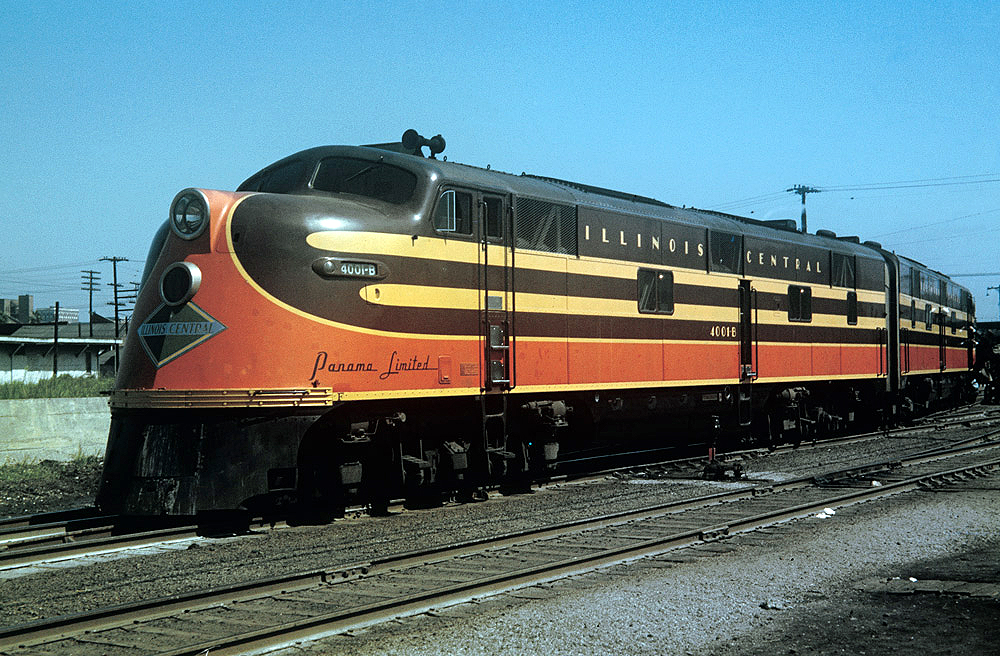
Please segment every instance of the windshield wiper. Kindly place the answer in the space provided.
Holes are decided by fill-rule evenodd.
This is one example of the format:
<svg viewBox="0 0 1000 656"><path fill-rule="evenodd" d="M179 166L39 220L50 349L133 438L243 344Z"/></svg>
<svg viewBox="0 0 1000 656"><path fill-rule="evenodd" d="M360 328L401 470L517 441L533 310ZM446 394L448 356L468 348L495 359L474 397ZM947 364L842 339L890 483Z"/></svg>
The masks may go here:
<svg viewBox="0 0 1000 656"><path fill-rule="evenodd" d="M365 175L372 171L381 166L383 162L383 158L380 157L379 161L351 175L342 181L342 184L349 182L363 175Z"/></svg>

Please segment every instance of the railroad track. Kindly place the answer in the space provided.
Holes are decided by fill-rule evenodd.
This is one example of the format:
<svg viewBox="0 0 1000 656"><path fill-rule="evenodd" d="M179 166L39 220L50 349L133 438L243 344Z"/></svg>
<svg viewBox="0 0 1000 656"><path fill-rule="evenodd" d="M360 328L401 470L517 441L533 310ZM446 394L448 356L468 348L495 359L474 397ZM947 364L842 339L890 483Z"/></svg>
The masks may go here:
<svg viewBox="0 0 1000 656"><path fill-rule="evenodd" d="M67 511L0 520L0 570L36 563L43 563L78 557L199 538L199 527L192 525L178 526L149 531L124 530L116 517L100 515L96 508L82 508ZM663 478L700 478L706 464L705 455L700 455L619 467L609 467L600 470L552 477L549 482L558 483L568 480L598 479L609 475ZM959 418L945 415L915 426L879 432L829 438L800 445L782 445L772 451L777 454L798 448L808 449L905 435L915 431L938 430L959 425L973 426L983 422L1000 420L1000 414L990 415L986 409L963 413ZM768 452L764 449L757 448L729 452L718 457L723 466L731 471ZM628 454L638 459L663 452L663 448ZM363 513L364 507L348 509L354 513ZM266 522L254 522L253 527L262 528ZM397 500L394 505L401 506L403 500ZM986 439L991 433L977 439Z"/></svg>
<svg viewBox="0 0 1000 656"><path fill-rule="evenodd" d="M95 518L93 526L81 527L59 523L37 526L37 531L18 531L6 540L0 534L0 570L36 563L50 562L70 558L195 538L199 536L198 526L185 526L132 533L118 534L112 517L106 518Z"/></svg>
<svg viewBox="0 0 1000 656"><path fill-rule="evenodd" d="M28 623L0 630L0 649L6 654L100 654L112 647L115 654L237 654L344 631L393 618L413 614L703 542L708 542L817 512L926 487L944 485L957 478L1000 472L1000 442L936 449L906 457L827 474L823 479L803 478L765 486L749 487L678 502L389 557L334 570L313 571Z"/></svg>

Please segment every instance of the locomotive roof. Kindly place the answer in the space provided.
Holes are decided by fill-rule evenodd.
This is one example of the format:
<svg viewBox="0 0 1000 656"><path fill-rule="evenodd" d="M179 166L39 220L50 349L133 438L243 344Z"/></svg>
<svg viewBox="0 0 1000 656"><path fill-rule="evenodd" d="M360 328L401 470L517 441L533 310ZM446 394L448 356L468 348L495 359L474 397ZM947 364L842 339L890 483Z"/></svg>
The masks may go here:
<svg viewBox="0 0 1000 656"><path fill-rule="evenodd" d="M793 220L768 222L709 210L676 206L651 198L579 183L523 173L519 175L491 169L399 152L380 146L320 146L301 151L269 165L244 182L241 187L260 174L295 160L318 160L331 156L343 156L380 161L410 170L433 186L445 182L525 197L532 197L558 203L584 206L672 221L713 230L745 234L773 240L818 247L874 259L882 259L881 251L877 246L858 243L854 238L838 238L831 234L804 234L798 231Z"/></svg>

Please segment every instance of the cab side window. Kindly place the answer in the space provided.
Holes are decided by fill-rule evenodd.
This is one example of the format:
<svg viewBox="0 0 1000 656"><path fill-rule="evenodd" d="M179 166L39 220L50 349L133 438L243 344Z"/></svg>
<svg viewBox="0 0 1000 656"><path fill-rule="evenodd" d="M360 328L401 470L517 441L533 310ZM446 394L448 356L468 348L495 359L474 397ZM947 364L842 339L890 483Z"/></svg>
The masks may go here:
<svg viewBox="0 0 1000 656"><path fill-rule="evenodd" d="M439 197L432 219L432 224L436 231L468 235L472 235L472 195L467 192L452 190L445 190Z"/></svg>
<svg viewBox="0 0 1000 656"><path fill-rule="evenodd" d="M483 201L484 217L487 237L492 238L503 238L502 210L502 199L490 196L484 196Z"/></svg>

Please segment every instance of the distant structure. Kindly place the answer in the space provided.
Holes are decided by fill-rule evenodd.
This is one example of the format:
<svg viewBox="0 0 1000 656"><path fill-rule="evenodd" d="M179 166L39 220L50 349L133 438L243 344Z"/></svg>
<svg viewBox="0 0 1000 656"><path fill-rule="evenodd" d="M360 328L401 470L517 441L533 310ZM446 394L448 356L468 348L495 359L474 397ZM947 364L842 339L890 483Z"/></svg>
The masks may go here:
<svg viewBox="0 0 1000 656"><path fill-rule="evenodd" d="M79 322L80 309L59 308L59 323L70 323L74 324ZM47 308L40 308L35 312L39 323L52 323L55 319L55 305Z"/></svg>
<svg viewBox="0 0 1000 656"><path fill-rule="evenodd" d="M111 323L93 324L93 336L90 335L90 327L79 323L72 326L59 326L58 340L53 336L57 327L34 324L30 325L15 324L0 325L0 383L17 382L33 383L58 375L83 376L113 376L115 369L115 348L120 345L120 340L115 338L115 326Z"/></svg>
<svg viewBox="0 0 1000 656"><path fill-rule="evenodd" d="M18 298L17 319L19 323L25 324L30 323L34 310L34 300L32 295L20 295Z"/></svg>
<svg viewBox="0 0 1000 656"><path fill-rule="evenodd" d="M31 322L34 311L34 299L32 295L20 295L17 300L11 299L0 299L0 320L4 323L17 323L26 324Z"/></svg>

